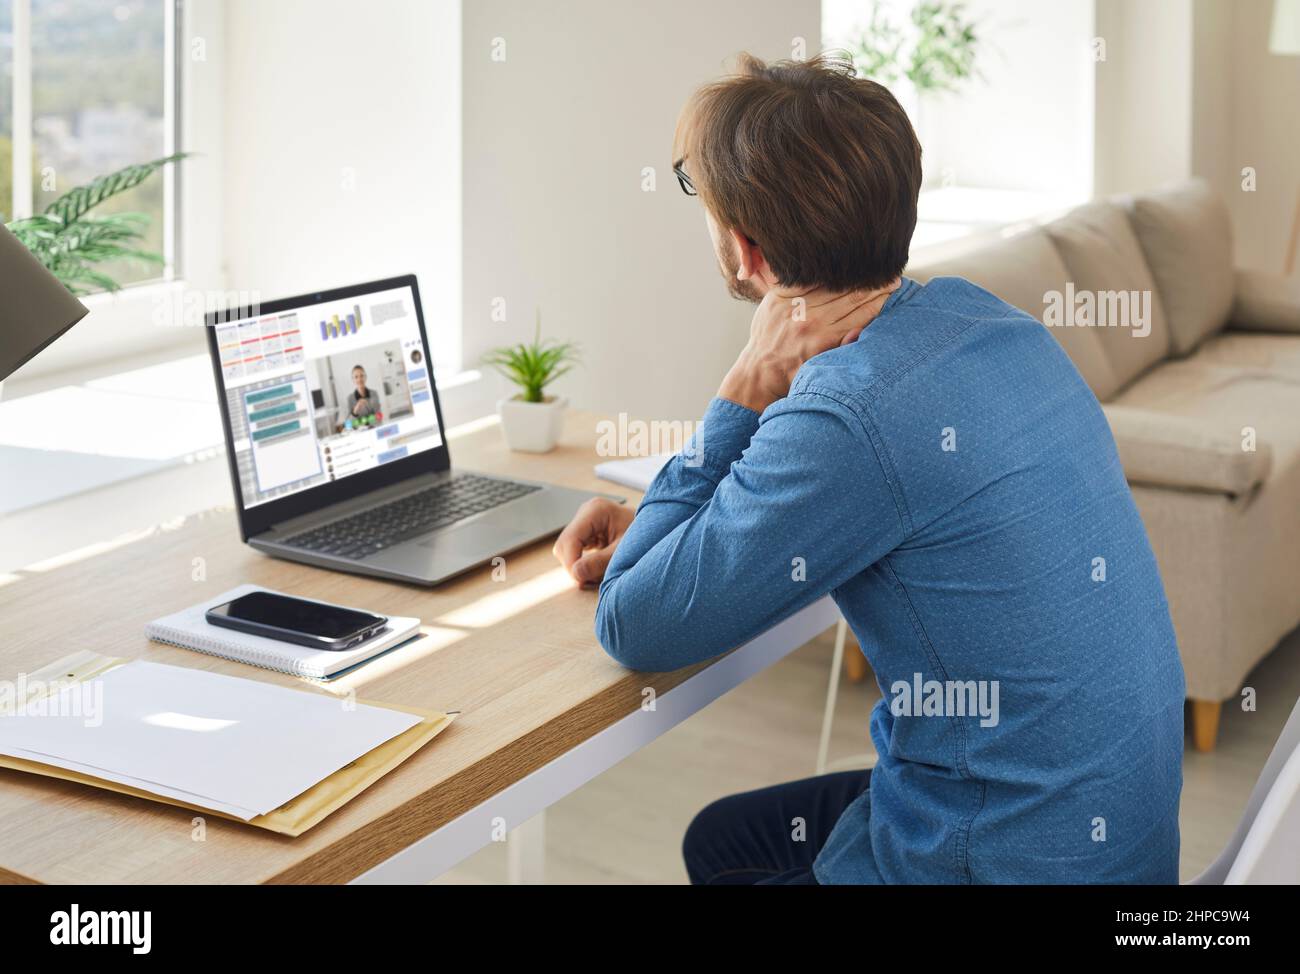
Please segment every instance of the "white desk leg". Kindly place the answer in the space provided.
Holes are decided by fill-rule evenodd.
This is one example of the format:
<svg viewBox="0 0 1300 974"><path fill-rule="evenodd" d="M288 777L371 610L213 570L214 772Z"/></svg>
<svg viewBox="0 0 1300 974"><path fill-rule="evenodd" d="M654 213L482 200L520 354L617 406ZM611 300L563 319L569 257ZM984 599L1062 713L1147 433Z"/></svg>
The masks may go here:
<svg viewBox="0 0 1300 974"><path fill-rule="evenodd" d="M826 772L828 754L838 690L838 685L842 669L847 633L847 624L845 619L841 617L837 625L835 644L817 756L815 774L820 775Z"/></svg>
<svg viewBox="0 0 1300 974"><path fill-rule="evenodd" d="M508 883L512 885L539 885L545 882L545 859L546 851L545 808L509 833L507 839L508 871Z"/></svg>
<svg viewBox="0 0 1300 974"><path fill-rule="evenodd" d="M635 710L516 782L511 783L476 806L364 872L352 881L361 884L419 884L441 874L491 842L497 820L524 821L601 774L723 695L828 630L840 616L831 598L822 598L730 654L725 655L659 697L655 711Z"/></svg>

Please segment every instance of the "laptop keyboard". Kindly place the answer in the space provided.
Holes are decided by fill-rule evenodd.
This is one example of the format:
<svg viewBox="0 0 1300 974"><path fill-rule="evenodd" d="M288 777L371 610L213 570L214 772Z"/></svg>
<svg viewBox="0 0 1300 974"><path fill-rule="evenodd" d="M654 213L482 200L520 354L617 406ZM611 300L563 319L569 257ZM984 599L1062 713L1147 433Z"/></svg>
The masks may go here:
<svg viewBox="0 0 1300 974"><path fill-rule="evenodd" d="M418 492L294 536L284 541L288 545L321 554L349 558L364 558L398 542L451 524L539 490L538 486L465 474Z"/></svg>

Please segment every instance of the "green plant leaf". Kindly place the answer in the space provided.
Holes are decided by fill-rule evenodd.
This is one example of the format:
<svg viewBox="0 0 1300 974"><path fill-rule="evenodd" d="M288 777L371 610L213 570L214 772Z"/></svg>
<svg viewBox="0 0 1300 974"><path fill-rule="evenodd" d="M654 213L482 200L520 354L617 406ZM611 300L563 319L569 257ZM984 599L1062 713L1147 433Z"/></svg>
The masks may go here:
<svg viewBox="0 0 1300 974"><path fill-rule="evenodd" d="M72 293L80 295L94 290L115 291L121 287L111 276L94 269L93 265L118 260L132 260L158 265L164 264L163 256L137 247L149 225L149 217L141 213L120 213L97 217L88 215L89 211L114 196L137 186L163 166L187 157L188 153L180 153L160 159L127 167L71 190L51 203L41 214L9 223L9 228L19 239Z"/></svg>
<svg viewBox="0 0 1300 974"><path fill-rule="evenodd" d="M579 360L578 347L572 343L560 343L540 338L540 312L538 312L534 341L491 350L482 357L482 363L493 368L515 385L520 388L523 400L529 402L544 402L546 386L571 370L573 364Z"/></svg>
<svg viewBox="0 0 1300 974"><path fill-rule="evenodd" d="M974 64L981 45L977 23L968 19L966 5L960 0L924 0L913 7L910 19L916 36L909 62L903 72L920 92L945 92L959 89L962 82L979 75Z"/></svg>
<svg viewBox="0 0 1300 974"><path fill-rule="evenodd" d="M164 166L188 157L189 153L177 153L170 156L135 165L125 167L113 173L96 178L89 183L71 190L50 203L44 210L45 214L68 224L80 219L87 212L110 198L138 185Z"/></svg>

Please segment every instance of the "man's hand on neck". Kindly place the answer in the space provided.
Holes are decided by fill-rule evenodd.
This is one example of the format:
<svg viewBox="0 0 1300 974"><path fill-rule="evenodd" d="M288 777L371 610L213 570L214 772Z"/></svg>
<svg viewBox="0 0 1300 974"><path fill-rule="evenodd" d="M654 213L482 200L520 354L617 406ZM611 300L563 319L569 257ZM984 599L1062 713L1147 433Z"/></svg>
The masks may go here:
<svg viewBox="0 0 1300 974"><path fill-rule="evenodd" d="M753 316L749 341L719 387L718 396L761 413L769 405L787 395L796 373L805 361L824 351L853 342L879 313L888 297L902 282L897 279L884 287L873 290L834 293L824 289L794 290L774 286L767 290Z"/></svg>

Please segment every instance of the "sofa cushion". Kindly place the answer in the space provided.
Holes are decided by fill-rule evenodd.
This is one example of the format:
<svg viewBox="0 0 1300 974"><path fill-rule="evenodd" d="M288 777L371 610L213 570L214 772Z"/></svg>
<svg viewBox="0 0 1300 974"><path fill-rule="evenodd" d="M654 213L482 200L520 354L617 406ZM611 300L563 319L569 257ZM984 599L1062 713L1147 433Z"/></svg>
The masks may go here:
<svg viewBox="0 0 1300 974"><path fill-rule="evenodd" d="M1272 452L1272 476L1300 465L1300 425L1294 418L1300 415L1300 378L1274 370L1239 366L1214 366L1198 358L1170 360L1160 365L1115 397L1114 405L1164 413L1200 424L1205 431L1235 436L1243 451L1249 442L1247 430L1253 431L1255 447L1266 444Z"/></svg>
<svg viewBox="0 0 1300 974"><path fill-rule="evenodd" d="M1280 332L1300 336L1300 281L1265 272L1238 269L1235 273L1235 291L1229 327L1249 331Z"/></svg>
<svg viewBox="0 0 1300 974"><path fill-rule="evenodd" d="M1272 452L1269 443L1258 443L1255 450L1243 450L1239 431L1224 423L1212 424L1171 413L1111 403L1103 407L1112 432L1126 477L1130 484L1198 490L1237 496L1248 493L1264 481L1271 470Z"/></svg>
<svg viewBox="0 0 1300 974"><path fill-rule="evenodd" d="M909 265L906 274L922 283L936 277L953 276L967 279L1042 322L1045 305L1044 297L1047 292L1064 292L1069 275L1057 251L1041 227L978 247L961 255L934 262ZM1057 338L1095 395L1103 401L1113 395L1120 385L1103 351L1095 328L1053 327L1048 330Z"/></svg>
<svg viewBox="0 0 1300 974"><path fill-rule="evenodd" d="M1169 354L1169 335L1159 295L1137 239L1122 207L1114 203L1100 200L1072 211L1046 228L1065 265L1071 289L1065 293L1064 308L1077 319L1076 328L1095 333L1119 387L1125 386Z"/></svg>
<svg viewBox="0 0 1300 974"><path fill-rule="evenodd" d="M1250 333L1227 330L1207 339L1187 361L1193 363L1222 368L1238 368L1278 373L1290 376L1300 382L1300 334L1278 334Z"/></svg>
<svg viewBox="0 0 1300 974"><path fill-rule="evenodd" d="M1226 326L1234 299L1234 275L1230 218L1225 203L1200 180L1179 187L1135 197L1128 202L1129 218L1159 292L1169 331L1173 355L1188 355L1208 336Z"/></svg>

